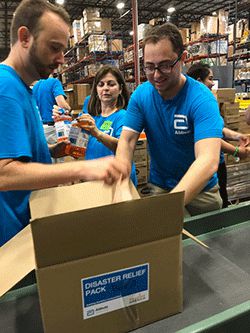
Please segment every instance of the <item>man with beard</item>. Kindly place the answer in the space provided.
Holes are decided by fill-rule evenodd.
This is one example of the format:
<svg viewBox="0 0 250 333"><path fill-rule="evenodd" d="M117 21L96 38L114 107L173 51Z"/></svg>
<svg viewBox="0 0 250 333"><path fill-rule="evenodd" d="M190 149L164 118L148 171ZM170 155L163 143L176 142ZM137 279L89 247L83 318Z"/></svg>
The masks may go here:
<svg viewBox="0 0 250 333"><path fill-rule="evenodd" d="M110 157L96 160L56 164L51 165L51 157L61 157L62 153L57 145L51 149L51 156L44 136L43 129L32 91L29 87L32 82L41 78L47 78L58 66L64 62L64 51L68 43L70 21L67 12L61 7L55 6L44 0L24 0L19 5L14 15L11 27L11 50L7 58L0 66L0 131L1 135L0 166L0 247L29 223L29 198L31 190L50 187L69 182L80 180L89 180L98 179L110 184L119 179L128 175L129 170L121 163Z"/></svg>
<svg viewBox="0 0 250 333"><path fill-rule="evenodd" d="M116 154L116 158L130 164L140 132L144 129L148 140L149 152L151 157L149 183L150 193L185 191L184 203L186 210L186 215L193 215L221 208L221 200L218 189L216 172L218 167L223 122L220 116L217 103L211 92L205 86L181 73L181 62L185 60L186 56L181 35L177 27L172 24L168 23L161 26L157 26L151 29L145 38L143 46L144 56L144 68L148 81L140 85L131 96L129 103L122 133L120 137Z"/></svg>

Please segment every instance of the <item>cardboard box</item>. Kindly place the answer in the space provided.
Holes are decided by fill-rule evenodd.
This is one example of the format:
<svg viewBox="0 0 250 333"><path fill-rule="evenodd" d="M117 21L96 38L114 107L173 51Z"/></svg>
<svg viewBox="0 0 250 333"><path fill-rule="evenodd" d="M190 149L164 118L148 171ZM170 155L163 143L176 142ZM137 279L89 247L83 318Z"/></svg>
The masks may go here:
<svg viewBox="0 0 250 333"><path fill-rule="evenodd" d="M123 41L120 39L111 39L109 42L109 51L114 52L119 52L123 51Z"/></svg>
<svg viewBox="0 0 250 333"><path fill-rule="evenodd" d="M150 25L148 24L142 23L138 25L138 39L139 41L144 39L147 32L150 28Z"/></svg>
<svg viewBox="0 0 250 333"><path fill-rule="evenodd" d="M101 63L97 63L93 64L90 64L86 66L87 70L87 76L92 77L94 77L99 69L103 66Z"/></svg>
<svg viewBox="0 0 250 333"><path fill-rule="evenodd" d="M90 35L88 39L88 44L89 52L107 52L107 46L106 35Z"/></svg>
<svg viewBox="0 0 250 333"><path fill-rule="evenodd" d="M139 185L146 184L147 182L148 177L147 166L147 162L143 162L141 163L137 163L136 166L136 173L138 184Z"/></svg>
<svg viewBox="0 0 250 333"><path fill-rule="evenodd" d="M224 117L224 121L225 125L231 124L234 123L239 123L240 118L239 114L237 115L225 115Z"/></svg>
<svg viewBox="0 0 250 333"><path fill-rule="evenodd" d="M77 109L82 107L85 99L89 94L90 96L91 88L89 84L69 84L70 85L67 85L66 95L67 93L68 102L73 109Z"/></svg>
<svg viewBox="0 0 250 333"><path fill-rule="evenodd" d="M134 152L133 161L136 163L134 164L145 162L147 162L147 148L146 150L147 141L146 139L142 139L137 141L136 148Z"/></svg>
<svg viewBox="0 0 250 333"><path fill-rule="evenodd" d="M224 35L228 33L228 12L222 9L221 8L218 12L218 32L220 35Z"/></svg>
<svg viewBox="0 0 250 333"><path fill-rule="evenodd" d="M212 41L210 44L210 53L213 54L227 54L228 52L228 44L227 40L221 39L222 40Z"/></svg>
<svg viewBox="0 0 250 333"><path fill-rule="evenodd" d="M230 102L234 102L235 100L235 92L236 92L235 88L219 88L215 93L215 95L219 103Z"/></svg>
<svg viewBox="0 0 250 333"><path fill-rule="evenodd" d="M30 225L0 249L0 268L6 273L0 275L0 296L11 287L10 281L18 280L34 267L34 261L30 260L26 267L21 266L35 253L36 271L43 322L45 332L50 333L86 332L90 333L105 332L126 332L166 317L182 310L182 265L181 236L183 220L183 193L166 194L155 197L139 199L139 195L131 184L134 200L111 204L115 188L106 186L101 182L89 182L65 187L59 187L33 192L30 203L32 220ZM33 240L35 252L31 250Z"/></svg>
<svg viewBox="0 0 250 333"><path fill-rule="evenodd" d="M88 21L94 21L100 19L100 13L98 8L85 8L83 11L83 13L84 23Z"/></svg>
<svg viewBox="0 0 250 333"><path fill-rule="evenodd" d="M83 16L80 20L80 35L82 39L85 35L84 26L84 20Z"/></svg>
<svg viewBox="0 0 250 333"><path fill-rule="evenodd" d="M201 35L200 30L200 22L193 22L191 25L191 41L195 41L199 40Z"/></svg>
<svg viewBox="0 0 250 333"><path fill-rule="evenodd" d="M200 21L200 32L201 36L212 34L212 35L216 35L218 31L218 20L217 16L204 16Z"/></svg>
<svg viewBox="0 0 250 333"><path fill-rule="evenodd" d="M75 44L79 42L80 42L81 38L80 22L80 20L74 20L72 24L73 32L73 39Z"/></svg>
<svg viewBox="0 0 250 333"><path fill-rule="evenodd" d="M100 18L99 20L92 21L88 21L84 23L84 29L85 35L87 34L98 33L102 32L101 22Z"/></svg>
<svg viewBox="0 0 250 333"><path fill-rule="evenodd" d="M147 149L147 140L146 138L143 138L139 139L136 143L136 150L141 149Z"/></svg>
<svg viewBox="0 0 250 333"><path fill-rule="evenodd" d="M184 44L185 44L189 43L190 39L190 29L188 28L182 28L178 30L180 31L182 38Z"/></svg>
<svg viewBox="0 0 250 333"><path fill-rule="evenodd" d="M221 104L220 109L221 115L225 116L228 115L235 115L239 114L239 103L237 102L223 102L225 103Z"/></svg>
<svg viewBox="0 0 250 333"><path fill-rule="evenodd" d="M111 19L107 18L102 18L101 21L101 27L102 31L111 31L112 29Z"/></svg>
<svg viewBox="0 0 250 333"><path fill-rule="evenodd" d="M77 104L80 106L82 106L86 97L91 94L91 88L90 84L77 84L75 85L74 86L74 92L77 100Z"/></svg>

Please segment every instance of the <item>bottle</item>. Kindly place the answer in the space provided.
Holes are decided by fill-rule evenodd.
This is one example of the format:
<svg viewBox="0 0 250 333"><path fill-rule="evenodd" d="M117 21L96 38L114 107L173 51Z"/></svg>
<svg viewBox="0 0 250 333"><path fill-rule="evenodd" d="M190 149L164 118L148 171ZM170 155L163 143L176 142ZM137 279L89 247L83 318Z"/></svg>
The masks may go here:
<svg viewBox="0 0 250 333"><path fill-rule="evenodd" d="M81 128L77 120L73 120L71 123L70 131L69 132L68 139L71 143L67 145L65 149L65 153L75 158L81 158L85 157L85 155L89 138L89 136L88 132Z"/></svg>
<svg viewBox="0 0 250 333"><path fill-rule="evenodd" d="M55 122L55 126L57 138L57 142L62 142L60 141L68 140L69 132L71 127L72 117L68 115L65 114L65 110L61 108L59 108L59 110L61 113L61 115L56 117Z"/></svg>

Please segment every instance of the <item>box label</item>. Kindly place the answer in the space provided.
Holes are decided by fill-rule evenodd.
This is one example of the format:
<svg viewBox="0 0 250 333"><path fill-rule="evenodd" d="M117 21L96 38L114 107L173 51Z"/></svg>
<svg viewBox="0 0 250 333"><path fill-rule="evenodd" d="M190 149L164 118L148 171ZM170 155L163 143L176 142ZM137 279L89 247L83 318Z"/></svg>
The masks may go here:
<svg viewBox="0 0 250 333"><path fill-rule="evenodd" d="M144 264L116 271L81 279L81 284L83 308L83 318L87 319L129 306L144 302L149 300L149 263Z"/></svg>

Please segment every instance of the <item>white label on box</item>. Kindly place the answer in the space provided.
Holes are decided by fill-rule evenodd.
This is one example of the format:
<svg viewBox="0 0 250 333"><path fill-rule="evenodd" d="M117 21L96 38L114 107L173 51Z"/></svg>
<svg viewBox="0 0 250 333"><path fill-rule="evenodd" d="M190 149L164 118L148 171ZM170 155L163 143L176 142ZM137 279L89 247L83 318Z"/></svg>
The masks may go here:
<svg viewBox="0 0 250 333"><path fill-rule="evenodd" d="M83 308L83 318L87 319L101 315L110 312L149 300L149 263L136 266L103 274L81 279L81 284Z"/></svg>

